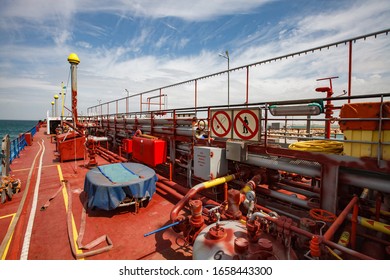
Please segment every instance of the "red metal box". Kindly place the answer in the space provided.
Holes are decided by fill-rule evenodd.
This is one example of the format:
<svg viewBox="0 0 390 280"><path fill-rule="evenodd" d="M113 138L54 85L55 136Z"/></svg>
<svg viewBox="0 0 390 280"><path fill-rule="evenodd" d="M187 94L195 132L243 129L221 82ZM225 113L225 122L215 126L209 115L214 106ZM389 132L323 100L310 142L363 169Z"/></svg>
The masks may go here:
<svg viewBox="0 0 390 280"><path fill-rule="evenodd" d="M132 153L133 149L133 147L132 140L130 139L123 139L122 142L123 147L123 151L126 153Z"/></svg>
<svg viewBox="0 0 390 280"><path fill-rule="evenodd" d="M163 140L155 139L151 139L140 137L133 137L133 158L141 162L150 166L154 167L159 164L165 163L166 159L166 142Z"/></svg>
<svg viewBox="0 0 390 280"><path fill-rule="evenodd" d="M29 132L30 133L25 133L25 140L27 145L30 146L31 146L33 142L33 138L31 133Z"/></svg>
<svg viewBox="0 0 390 280"><path fill-rule="evenodd" d="M64 133L66 134L61 134L57 136L57 148L60 155L60 161L62 162L71 160L84 159L85 153L85 136L78 135L77 133L70 133L68 134Z"/></svg>

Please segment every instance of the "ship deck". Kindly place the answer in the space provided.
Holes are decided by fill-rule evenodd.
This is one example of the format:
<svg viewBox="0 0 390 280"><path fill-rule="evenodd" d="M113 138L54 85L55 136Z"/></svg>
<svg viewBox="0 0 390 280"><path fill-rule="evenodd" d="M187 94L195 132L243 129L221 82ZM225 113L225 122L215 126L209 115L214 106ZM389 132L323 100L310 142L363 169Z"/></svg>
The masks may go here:
<svg viewBox="0 0 390 280"><path fill-rule="evenodd" d="M89 107L85 116L77 116L77 55L73 53L69 56L72 91L72 118L58 118L57 114L47 115L46 126L54 136L35 128L14 140L14 150L8 142L3 140L1 157L4 174L8 175L8 160L12 160L11 175L21 181L21 191L11 196L15 188L2 178L0 214L0 257L9 260L69 260L73 259L122 260L228 259L290 259L297 254L299 259L390 259L390 195L390 93L351 94L351 78L348 82L348 96L334 96L332 81L339 76L321 78L316 81L326 81L329 87L315 87L315 95L310 95L305 99L255 101L263 97L249 98L249 88L258 86L258 78L252 79L249 70L255 67L342 45L349 46L348 61L352 61L352 43L390 33L389 29L245 65L110 101ZM93 154L98 150L104 157L97 157L98 165L106 165L114 160L128 161L120 155L125 150L132 162L152 166L157 176L156 191L150 201L144 201L139 209L137 198L130 206L109 208L105 210L84 206L84 200L91 187L103 187L90 181L85 184L86 178L95 177L88 165L95 165ZM246 90L245 97L228 104L198 104L198 81L217 77L240 70ZM183 98L195 101L166 107L167 91L185 84L194 85ZM210 81L201 91L207 93L214 90ZM220 234L232 226L236 235ZM89 245L97 239L103 242L92 249ZM180 216L187 208L191 208L191 214ZM190 199L198 200L203 197L205 201L188 203ZM198 254L211 251L211 246L214 250L210 256ZM177 222L176 232L168 228ZM14 152L23 149L17 159ZM134 180L141 180L141 175L137 173ZM219 220L226 222L221 230ZM217 186L225 189L218 194ZM149 101L159 97L159 103ZM41 210L50 199L50 205ZM200 238L206 234L209 241ZM274 253L263 254L265 249ZM132 191L130 199L137 197ZM350 68L347 75L353 77ZM281 250L275 249L282 244Z"/></svg>
<svg viewBox="0 0 390 280"><path fill-rule="evenodd" d="M21 259L38 260L98 259L103 260L127 259L131 260L148 259L190 259L192 254L179 237L173 230L166 230L144 237L145 234L168 224L170 211L180 195L173 196L159 188L148 203L136 211L134 205L121 207L108 211L96 208L86 209L85 228L82 244L86 244L101 236L107 236L112 243L112 249L92 256L84 256L89 250L80 250L77 246L77 238L80 232L82 221L84 185L85 175L90 169L86 167L87 162L83 160L64 162L60 162L56 154L56 145L51 136L44 133L42 129L35 134L32 146L27 146L13 162L11 166L11 174L22 181L21 191L13 195L12 200L6 201L0 208L0 240L2 240L2 259L13 260ZM68 208L72 226L73 237L68 239ZM97 157L98 165L109 164L105 159ZM106 238L103 243L90 250L107 246ZM50 199L50 204L45 210L41 210L42 206ZM77 257L72 252L72 246L75 246ZM57 195L53 197L59 191Z"/></svg>

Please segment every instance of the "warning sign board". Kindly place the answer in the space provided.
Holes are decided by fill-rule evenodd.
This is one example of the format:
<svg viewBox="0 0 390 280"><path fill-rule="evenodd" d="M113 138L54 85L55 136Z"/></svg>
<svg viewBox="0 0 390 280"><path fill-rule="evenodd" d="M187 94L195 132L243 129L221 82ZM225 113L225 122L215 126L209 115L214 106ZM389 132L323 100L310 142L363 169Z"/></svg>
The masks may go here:
<svg viewBox="0 0 390 280"><path fill-rule="evenodd" d="M260 134L259 124L260 108L250 109L233 110L233 139L238 139L252 141L258 141Z"/></svg>
<svg viewBox="0 0 390 280"><path fill-rule="evenodd" d="M231 116L232 112L231 110L224 111L220 110L216 111L211 111L211 137L228 138L232 137L231 136L232 124L232 120Z"/></svg>

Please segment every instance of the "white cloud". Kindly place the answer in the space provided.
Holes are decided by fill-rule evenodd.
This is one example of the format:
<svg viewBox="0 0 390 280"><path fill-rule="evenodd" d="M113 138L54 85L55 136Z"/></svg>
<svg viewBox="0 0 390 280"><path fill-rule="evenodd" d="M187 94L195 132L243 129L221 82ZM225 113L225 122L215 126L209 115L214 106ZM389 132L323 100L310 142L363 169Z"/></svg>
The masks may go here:
<svg viewBox="0 0 390 280"><path fill-rule="evenodd" d="M82 47L82 48L91 49L92 47L93 46L89 43L84 41L83 41L76 42L76 45Z"/></svg>
<svg viewBox="0 0 390 280"><path fill-rule="evenodd" d="M157 18L168 17L172 16L181 18L187 20L206 20L218 16L235 13L250 12L253 8L261 6L270 1L264 0L259 0L255 1L251 0L244 0L240 1L230 0L216 0L212 1L204 0L192 1L168 0L166 1L140 0L138 1L131 1L129 5L129 9L139 15L156 17Z"/></svg>
<svg viewBox="0 0 390 280"><path fill-rule="evenodd" d="M190 39L188 38L181 38L177 45L179 48L184 48L190 41Z"/></svg>
<svg viewBox="0 0 390 280"><path fill-rule="evenodd" d="M218 16L236 13L249 12L254 8L263 5L272 0L243 0L239 1L233 0L216 0L212 1L206 0L191 1L173 0L160 1L148 0L131 0L127 1L117 0L108 1L104 0L85 0L81 1L75 0L60 1L54 0L13 0L3 5L1 14L6 17L16 17L40 21L51 19L59 15L68 18L76 13L87 13L104 12L117 13L123 15L132 16L158 18L175 17L190 21L199 20L207 20Z"/></svg>
<svg viewBox="0 0 390 280"><path fill-rule="evenodd" d="M72 37L72 36L71 32L67 31L66 29L55 34L53 39L57 46L58 45L63 45L69 41Z"/></svg>

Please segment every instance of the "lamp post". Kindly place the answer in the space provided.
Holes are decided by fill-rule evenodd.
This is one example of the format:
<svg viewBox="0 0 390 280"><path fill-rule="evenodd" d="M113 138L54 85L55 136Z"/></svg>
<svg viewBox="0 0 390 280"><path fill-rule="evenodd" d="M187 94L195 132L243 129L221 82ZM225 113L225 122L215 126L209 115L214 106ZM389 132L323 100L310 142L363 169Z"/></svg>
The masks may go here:
<svg viewBox="0 0 390 280"><path fill-rule="evenodd" d="M77 66L80 62L79 58L78 58L77 54L73 53L71 53L68 57L68 62L70 63L71 67L71 82L72 100L71 102L72 106L73 122L76 127L79 126L77 110Z"/></svg>
<svg viewBox="0 0 390 280"><path fill-rule="evenodd" d="M54 117L54 106L55 102L53 101L51 102L52 108L52 117Z"/></svg>
<svg viewBox="0 0 390 280"><path fill-rule="evenodd" d="M220 53L219 56L223 57L223 58L227 59L228 73L227 71L228 77L228 106L230 106L230 59L229 54L227 49L225 52L225 54Z"/></svg>
<svg viewBox="0 0 390 280"><path fill-rule="evenodd" d="M126 115L128 112L128 108L129 110L128 105L129 92L126 88L125 90L127 94L126 103Z"/></svg>
<svg viewBox="0 0 390 280"><path fill-rule="evenodd" d="M66 89L66 87L62 81L61 83L61 92L60 94L62 98L61 111L61 116L63 119L64 115L64 110L65 94L64 89Z"/></svg>
<svg viewBox="0 0 390 280"><path fill-rule="evenodd" d="M58 95L54 95L55 108L55 112L54 116L57 117L58 116L57 113L57 101L59 97Z"/></svg>
<svg viewBox="0 0 390 280"><path fill-rule="evenodd" d="M101 107L101 102L102 100L101 99L97 99L97 100L99 104L99 114L100 116L102 112Z"/></svg>

